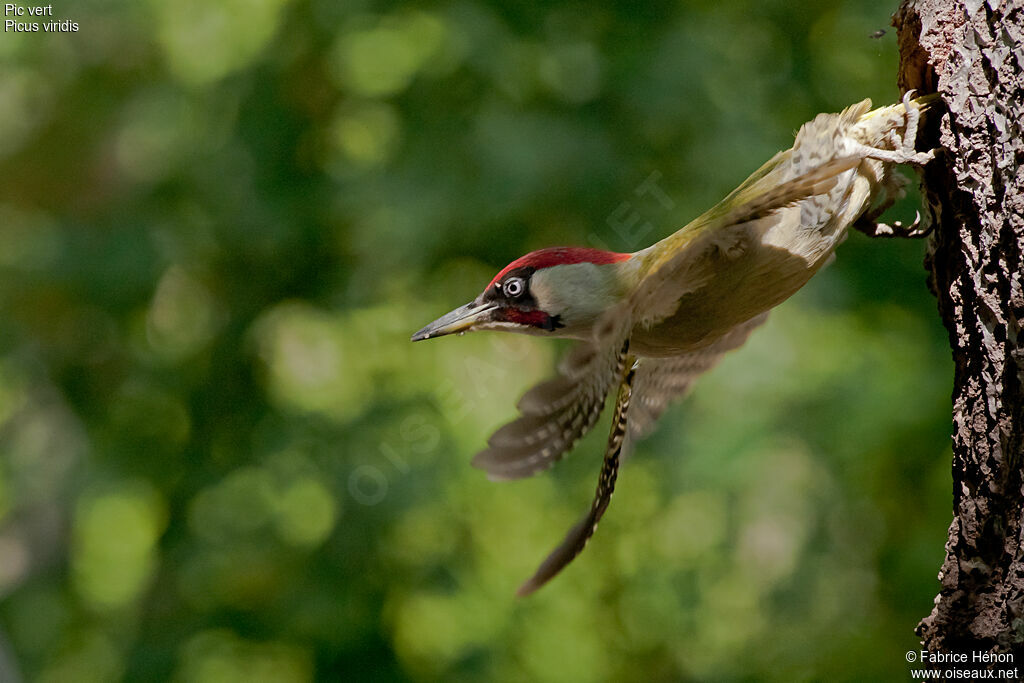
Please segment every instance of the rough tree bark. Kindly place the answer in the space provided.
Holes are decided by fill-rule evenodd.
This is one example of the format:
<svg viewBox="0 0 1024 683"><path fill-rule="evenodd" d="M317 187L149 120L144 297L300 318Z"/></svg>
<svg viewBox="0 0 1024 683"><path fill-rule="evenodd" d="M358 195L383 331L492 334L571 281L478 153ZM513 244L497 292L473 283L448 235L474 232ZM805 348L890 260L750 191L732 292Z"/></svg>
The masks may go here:
<svg viewBox="0 0 1024 683"><path fill-rule="evenodd" d="M932 143L947 150L924 171L923 192L934 226L927 264L940 313L948 331L955 367L953 398L953 512L934 610L916 627L924 649L933 652L1010 652L1024 673L1024 496L1021 467L1024 462L1024 354L1021 322L1024 318L1024 123L1024 3L1020 0L904 0L894 18L901 52L900 87L926 93L939 92L947 111L933 118Z"/></svg>

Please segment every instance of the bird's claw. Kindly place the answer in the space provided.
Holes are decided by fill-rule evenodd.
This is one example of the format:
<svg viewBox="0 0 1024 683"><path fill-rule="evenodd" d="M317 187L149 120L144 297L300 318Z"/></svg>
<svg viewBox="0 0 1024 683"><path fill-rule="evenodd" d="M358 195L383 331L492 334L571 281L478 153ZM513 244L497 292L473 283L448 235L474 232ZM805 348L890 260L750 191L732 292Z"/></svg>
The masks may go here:
<svg viewBox="0 0 1024 683"><path fill-rule="evenodd" d="M853 227L859 231L871 237L882 237L909 238L913 239L925 237L931 232L932 225L922 225L923 221L920 211L917 210L915 220L909 225L904 225L902 221L894 221L891 225L868 219L861 219L854 223Z"/></svg>
<svg viewBox="0 0 1024 683"><path fill-rule="evenodd" d="M898 164L909 164L923 166L935 158L938 149L932 149L922 152L916 150L916 141L920 119L920 110L910 103L917 90L912 89L903 94L902 101L905 118L905 128L903 134L893 131L892 136L894 150L889 150L864 146L865 156L882 161Z"/></svg>

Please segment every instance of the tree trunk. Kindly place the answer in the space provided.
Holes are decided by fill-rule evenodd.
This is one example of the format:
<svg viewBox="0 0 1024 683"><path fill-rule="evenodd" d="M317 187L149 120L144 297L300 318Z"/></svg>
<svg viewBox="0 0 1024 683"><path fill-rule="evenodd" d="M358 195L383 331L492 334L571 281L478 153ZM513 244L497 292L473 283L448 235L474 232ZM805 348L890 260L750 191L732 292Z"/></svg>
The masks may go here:
<svg viewBox="0 0 1024 683"><path fill-rule="evenodd" d="M1024 457L1024 354L1020 326L1024 315L1024 171L1020 168L1024 159L1024 75L1024 4L1019 0L904 0L894 18L901 52L900 88L939 93L947 111L933 117L930 142L947 150L924 170L923 193L934 227L927 263L939 311L948 331L955 367L953 398L953 512L934 610L916 627L925 651L969 654L965 668L986 668L969 660L974 652L1009 652L1024 673L1024 497L1021 468Z"/></svg>

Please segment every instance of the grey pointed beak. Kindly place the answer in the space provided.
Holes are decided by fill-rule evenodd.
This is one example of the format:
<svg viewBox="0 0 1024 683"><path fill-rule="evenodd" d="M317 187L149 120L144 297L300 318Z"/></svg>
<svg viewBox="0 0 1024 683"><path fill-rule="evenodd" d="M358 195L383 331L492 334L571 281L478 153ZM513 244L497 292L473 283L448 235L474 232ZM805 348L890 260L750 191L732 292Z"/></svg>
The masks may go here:
<svg viewBox="0 0 1024 683"><path fill-rule="evenodd" d="M413 342L471 330L476 325L493 320L492 312L498 308L497 304L485 304L474 301L452 311L424 327L410 338Z"/></svg>

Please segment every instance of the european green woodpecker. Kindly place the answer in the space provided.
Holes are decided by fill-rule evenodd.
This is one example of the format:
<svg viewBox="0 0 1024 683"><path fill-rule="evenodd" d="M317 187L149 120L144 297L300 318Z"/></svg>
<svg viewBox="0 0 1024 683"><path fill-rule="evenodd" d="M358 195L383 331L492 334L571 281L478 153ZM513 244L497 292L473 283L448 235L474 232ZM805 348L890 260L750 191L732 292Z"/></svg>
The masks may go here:
<svg viewBox="0 0 1024 683"><path fill-rule="evenodd" d="M902 193L902 177L893 172L896 163L926 164L935 152L916 152L915 145L919 116L931 98L912 99L908 92L900 104L872 110L867 99L837 114L821 114L800 128L792 148L778 153L718 204L667 238L635 253L616 253L590 248L554 247L529 253L503 268L476 299L429 324L411 337L414 342L454 333L489 329L579 340L561 365L558 376L529 390L517 405L522 416L495 432L473 462L493 479L516 479L532 475L556 463L597 421L610 391L616 389L615 412L594 500L587 514L517 592L525 596L543 585L580 553L592 535L612 496L624 442L645 434L671 401L685 394L697 376L713 367L725 353L740 346L774 307L795 293L829 260L854 222L870 224Z"/></svg>

